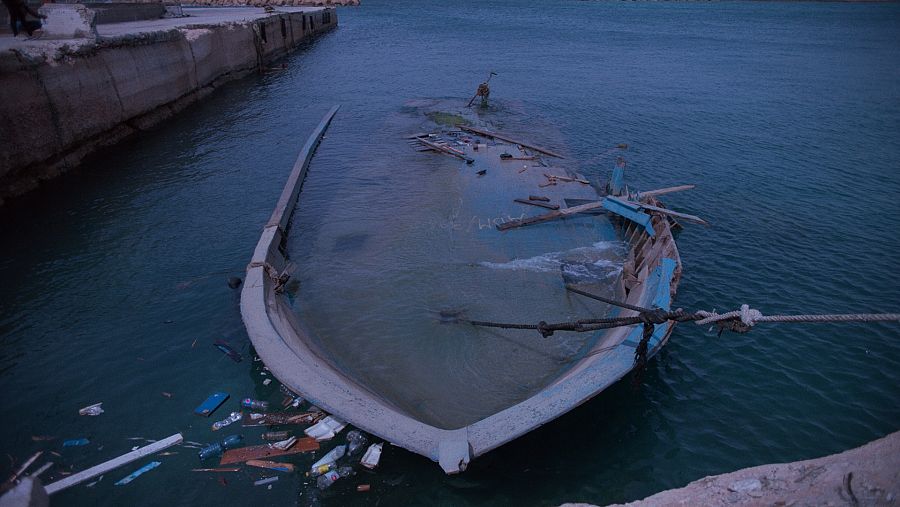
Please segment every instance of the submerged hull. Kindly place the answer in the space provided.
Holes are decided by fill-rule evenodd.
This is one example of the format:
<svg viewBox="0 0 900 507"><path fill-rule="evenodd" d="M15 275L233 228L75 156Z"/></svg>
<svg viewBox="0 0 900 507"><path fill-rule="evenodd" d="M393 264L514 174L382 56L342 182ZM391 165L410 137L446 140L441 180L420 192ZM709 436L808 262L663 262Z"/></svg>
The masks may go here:
<svg viewBox="0 0 900 507"><path fill-rule="evenodd" d="M340 370L327 360L285 297L277 290L283 282L278 276L286 269L286 255L282 250L291 213L313 152L336 109L327 115L303 150L273 215L264 230L249 266L241 297L242 317L256 351L275 376L288 387L329 412L363 430L439 463L445 473L456 473L465 469L470 460L518 437L577 407L626 375L635 365L635 350L642 337L642 328L636 325L602 331L591 350L554 381L529 398L476 422L455 429L443 429L424 423ZM639 225L625 217L614 217L621 239L627 243L628 254L618 288L619 297L632 305L669 309L681 272L681 265L668 218L658 215L641 217L647 222ZM666 342L674 326L670 321L657 326L648 344L648 356L654 355ZM623 310L617 316L635 315L633 311Z"/></svg>

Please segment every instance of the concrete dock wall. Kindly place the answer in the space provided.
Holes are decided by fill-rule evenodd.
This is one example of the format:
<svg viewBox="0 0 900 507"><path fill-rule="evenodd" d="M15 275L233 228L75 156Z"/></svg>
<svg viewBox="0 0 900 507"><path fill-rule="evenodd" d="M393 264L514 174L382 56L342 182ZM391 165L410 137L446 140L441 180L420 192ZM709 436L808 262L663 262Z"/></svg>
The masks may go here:
<svg viewBox="0 0 900 507"><path fill-rule="evenodd" d="M299 10L289 12L279 12L228 23L188 24L160 31L143 31L78 43L57 42L51 49L36 53L17 49L0 53L0 154L0 205L7 199L35 188L38 184L78 165L84 156L100 147L112 144L135 132L152 126L206 95L223 82L242 76L297 47L302 41L337 26L337 16L333 9Z"/></svg>

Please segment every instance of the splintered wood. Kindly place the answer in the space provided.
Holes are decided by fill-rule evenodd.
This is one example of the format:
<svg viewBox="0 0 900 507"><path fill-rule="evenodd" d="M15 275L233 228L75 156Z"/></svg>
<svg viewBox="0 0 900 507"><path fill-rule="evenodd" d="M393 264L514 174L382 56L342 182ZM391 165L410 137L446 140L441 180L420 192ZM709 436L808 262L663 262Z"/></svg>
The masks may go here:
<svg viewBox="0 0 900 507"><path fill-rule="evenodd" d="M249 461L296 454L306 452L314 451L319 449L319 443L313 438L303 437L305 438L299 438L295 444L286 450L281 450L265 445L249 446L225 451L220 461L220 465L224 465Z"/></svg>

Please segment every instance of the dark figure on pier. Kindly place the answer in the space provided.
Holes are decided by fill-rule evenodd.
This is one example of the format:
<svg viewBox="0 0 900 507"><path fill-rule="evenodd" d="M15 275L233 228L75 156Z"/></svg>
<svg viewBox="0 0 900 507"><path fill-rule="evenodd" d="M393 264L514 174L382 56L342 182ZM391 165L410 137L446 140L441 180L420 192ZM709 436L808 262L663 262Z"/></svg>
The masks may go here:
<svg viewBox="0 0 900 507"><path fill-rule="evenodd" d="M41 22L36 20L28 20L26 15L30 15L39 19L44 19L47 17L37 12L27 5L24 0L2 0L9 13L10 23L14 36L18 35L20 29L24 30L31 37L33 32L42 26Z"/></svg>

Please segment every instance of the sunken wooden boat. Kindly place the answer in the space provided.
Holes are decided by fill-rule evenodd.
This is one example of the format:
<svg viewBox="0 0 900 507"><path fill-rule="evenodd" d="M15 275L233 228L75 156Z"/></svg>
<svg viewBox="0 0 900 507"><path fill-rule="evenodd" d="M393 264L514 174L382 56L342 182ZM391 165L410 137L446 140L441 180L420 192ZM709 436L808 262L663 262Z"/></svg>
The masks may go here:
<svg viewBox="0 0 900 507"><path fill-rule="evenodd" d="M595 331L589 349L554 379L529 397L481 419L459 427L443 428L422 420L417 414L376 392L336 366L319 347L282 293L287 277L288 256L285 247L291 217L312 156L338 107L334 107L324 118L302 149L275 209L264 229L248 268L241 296L242 318L257 353L280 382L337 417L384 440L435 461L448 474L462 472L471 460L551 421L582 404L625 376L636 366L635 350L644 338L650 358L666 344L675 324L671 321L655 326L648 342L641 324ZM466 127L455 130L453 140L437 135L421 135L410 139L426 150L455 157L461 171L472 171L471 178L488 177L500 172L516 174L516 170L496 170L498 161L514 159L520 167L522 186L514 190L528 196L530 192L544 194L532 202L560 208L549 213L568 222L579 221L589 224L601 217L579 211L602 211L606 225L612 224L627 250L621 274L615 278L614 297L636 307L669 310L681 275L681 263L672 232L677 214L668 210L657 200L657 196L683 187L639 193L629 191L624 182L624 165L617 165L607 187L608 195L601 196L575 173L563 173L541 161L542 156L562 158L558 154L479 127ZM548 209L514 202L506 196L497 204L510 207L506 218L490 223L490 233L507 238L543 227L523 227L532 216L546 216ZM635 310L615 309L608 316L620 317L638 315ZM487 171L475 173L486 160L493 164ZM580 200L567 199L574 194L585 197Z"/></svg>

